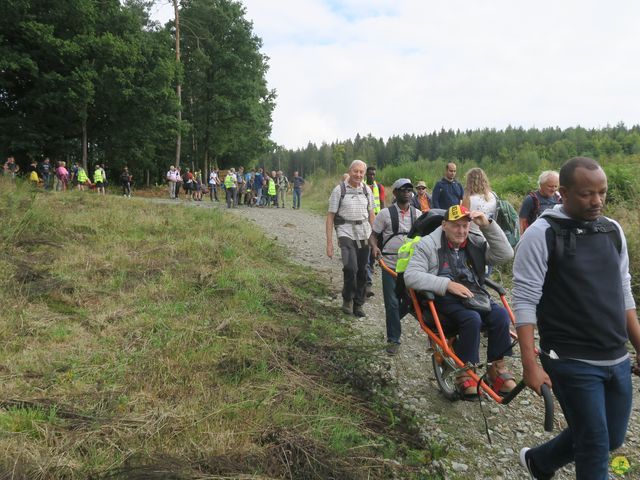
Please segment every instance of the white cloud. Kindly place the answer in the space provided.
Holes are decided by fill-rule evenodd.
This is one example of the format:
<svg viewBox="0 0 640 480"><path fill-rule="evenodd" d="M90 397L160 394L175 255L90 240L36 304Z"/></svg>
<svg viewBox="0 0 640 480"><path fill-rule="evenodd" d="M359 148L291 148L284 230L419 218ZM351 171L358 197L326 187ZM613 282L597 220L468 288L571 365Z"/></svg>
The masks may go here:
<svg viewBox="0 0 640 480"><path fill-rule="evenodd" d="M272 138L287 147L303 147L310 141L319 142L352 137L357 133L385 137L396 134L419 133L446 128L462 129L516 125L541 127L582 125L596 127L619 122L638 124L640 71L640 34L636 24L640 11L640 2L617 0L610 2L569 0L561 2L546 0L525 3L502 0L492 2L405 0L244 0L248 18L254 22L254 32L264 40L264 53L270 57L269 85L278 91Z"/></svg>

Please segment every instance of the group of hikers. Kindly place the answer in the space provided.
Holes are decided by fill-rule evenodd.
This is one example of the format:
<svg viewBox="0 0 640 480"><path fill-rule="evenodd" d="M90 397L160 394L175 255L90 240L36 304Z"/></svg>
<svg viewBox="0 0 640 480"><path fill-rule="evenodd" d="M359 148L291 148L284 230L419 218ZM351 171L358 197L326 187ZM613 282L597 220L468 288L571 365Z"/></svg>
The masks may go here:
<svg viewBox="0 0 640 480"><path fill-rule="evenodd" d="M204 194L208 193L211 201L220 202L218 195L219 191L224 197L227 208L235 208L240 205L261 207L286 208L288 193L291 189L293 193L292 209L299 209L301 205L302 189L305 182L304 178L299 175L298 171L294 171L291 182L282 170L268 172L262 168L254 168L245 172L244 167L232 168L224 172L216 168L211 169L206 186L203 180L202 173L198 171L193 172L187 167L183 171L172 164L166 174L166 180L169 187L169 198L178 200L180 189L184 190L187 199L201 201Z"/></svg>
<svg viewBox="0 0 640 480"><path fill-rule="evenodd" d="M523 199L516 228L523 234L517 243L510 240L495 218L501 204L482 168L467 171L465 188L456 180L457 166L451 162L429 196L424 182L401 177L392 184L393 202L386 206L383 186L375 180L375 168L355 159L341 183L331 192L326 223L326 254L334 256L334 231L343 264L342 312L363 318L366 297L374 294L370 286L373 260L381 258L390 270L382 269L382 292L385 306L387 354L397 355L401 341L401 320L409 308L396 293L397 272L401 272L406 288L433 293L443 329L458 332L452 350L470 369L479 364L481 329L487 334L487 383L498 395L506 395L517 386L506 359L512 355L509 312L493 301L483 286L493 267L514 258L512 297L525 384L540 395L543 383L553 388L568 425L558 436L534 448L522 447L518 460L532 479L548 480L562 467L575 461L576 479L607 480L609 452L622 446L631 412L632 400L631 371L639 375L640 327L631 290L627 244L620 224L602 215L607 192L607 176L596 160L578 156L565 162L559 172L545 171L539 176L538 189ZM441 214L440 226L426 236L407 241L407 235L421 215ZM455 383L461 399L478 400L479 388L464 368L455 375ZM635 364L627 349L628 340L635 350ZM539 331L539 349L534 345L534 330Z"/></svg>
<svg viewBox="0 0 640 480"><path fill-rule="evenodd" d="M75 162L68 169L66 161L58 161L53 164L48 156L39 163L35 160L31 161L27 171L27 178L30 183L47 191L64 191L75 189L82 191L95 189L98 194L105 195L108 182L104 164L96 164L91 176L82 165ZM121 172L119 180L123 196L131 198L131 183L133 179L126 165ZM14 179L18 176L20 169L13 156L9 156L3 166L3 175Z"/></svg>

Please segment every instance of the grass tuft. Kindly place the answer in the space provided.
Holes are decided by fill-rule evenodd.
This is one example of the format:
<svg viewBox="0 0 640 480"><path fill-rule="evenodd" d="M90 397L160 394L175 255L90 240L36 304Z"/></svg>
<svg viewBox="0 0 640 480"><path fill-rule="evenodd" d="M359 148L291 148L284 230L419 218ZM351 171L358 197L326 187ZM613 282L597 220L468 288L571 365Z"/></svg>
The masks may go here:
<svg viewBox="0 0 640 480"><path fill-rule="evenodd" d="M410 435L389 427L384 415L363 399L372 382L357 370L371 355L349 342L353 336L333 309L322 306L316 299L328 294L327 287L301 267L288 262L283 250L249 224L214 209L198 209L75 192L41 195L4 181L0 189L0 213L5 227L0 232L0 300L4 308L0 324L0 374L3 384L0 406L0 478L59 479L110 478L432 478L425 462L415 460L428 457L429 445L418 446Z"/></svg>

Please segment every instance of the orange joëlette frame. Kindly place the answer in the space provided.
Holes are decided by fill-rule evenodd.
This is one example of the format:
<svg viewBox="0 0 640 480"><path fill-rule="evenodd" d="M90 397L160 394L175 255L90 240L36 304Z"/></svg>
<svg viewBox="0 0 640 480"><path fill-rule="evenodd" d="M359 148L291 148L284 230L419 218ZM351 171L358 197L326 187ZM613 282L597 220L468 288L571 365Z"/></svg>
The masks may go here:
<svg viewBox="0 0 640 480"><path fill-rule="evenodd" d="M459 368L463 368L466 364L461 361L453 351L450 346L445 335L438 315L433 300L428 299L428 305L434 321L437 333L426 324L423 317L420 303L414 290L409 288L409 292L413 305L415 315L419 322L421 329L427 334L431 341L435 343L441 348L445 355L451 358ZM488 385L472 370L468 369L466 372L471 378L479 384L481 389L490 397L498 403L503 403L503 398ZM508 312L512 325L515 325L515 317L506 299L504 294L500 294L500 298L504 307ZM382 259L378 259L380 266L392 276L397 277L397 273L388 267ZM517 338L516 332L510 328L510 334L513 339Z"/></svg>

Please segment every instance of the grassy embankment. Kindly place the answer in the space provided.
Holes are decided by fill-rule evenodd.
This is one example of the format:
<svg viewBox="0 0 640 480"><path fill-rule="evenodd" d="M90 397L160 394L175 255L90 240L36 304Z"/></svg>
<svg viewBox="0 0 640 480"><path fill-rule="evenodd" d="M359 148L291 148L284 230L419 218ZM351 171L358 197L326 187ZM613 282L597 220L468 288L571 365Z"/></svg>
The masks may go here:
<svg viewBox="0 0 640 480"><path fill-rule="evenodd" d="M429 473L432 451L443 455L442 447L423 445L397 425L381 399L353 386L373 383L371 378L358 378L360 366L371 360L367 348L352 340L348 322L341 321L337 309L324 307L314 299L328 295L326 287L301 267L288 263L280 248L254 228L215 209L200 209L77 192L45 195L0 182L0 300L3 306L0 322L0 376L2 383L0 414L0 478L355 478L441 478Z"/></svg>

